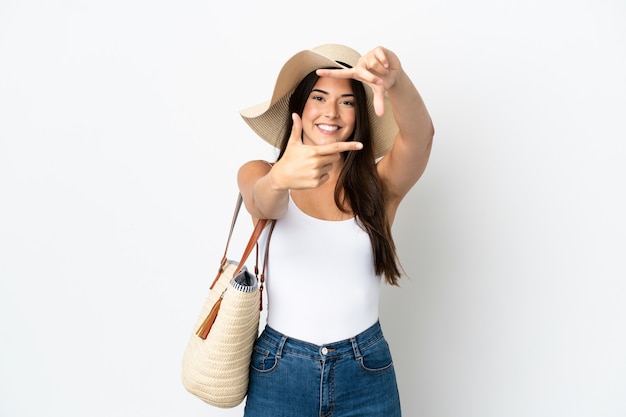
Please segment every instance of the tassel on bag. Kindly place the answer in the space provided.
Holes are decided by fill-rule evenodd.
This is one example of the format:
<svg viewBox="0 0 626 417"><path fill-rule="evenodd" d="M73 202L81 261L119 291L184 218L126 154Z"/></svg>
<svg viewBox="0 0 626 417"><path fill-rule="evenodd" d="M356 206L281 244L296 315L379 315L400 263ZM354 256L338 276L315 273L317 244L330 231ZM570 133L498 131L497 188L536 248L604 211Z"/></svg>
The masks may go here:
<svg viewBox="0 0 626 417"><path fill-rule="evenodd" d="M196 333L202 340L206 339L216 319L223 299L224 291L220 297L214 305L205 319L196 332Z"/></svg>
<svg viewBox="0 0 626 417"><path fill-rule="evenodd" d="M215 304L214 304L209 313L197 330L196 335L202 339L206 339L215 320L219 311L220 306L226 290L224 290ZM220 263L217 275L208 290L212 290L222 274L224 272L227 260L225 255Z"/></svg>

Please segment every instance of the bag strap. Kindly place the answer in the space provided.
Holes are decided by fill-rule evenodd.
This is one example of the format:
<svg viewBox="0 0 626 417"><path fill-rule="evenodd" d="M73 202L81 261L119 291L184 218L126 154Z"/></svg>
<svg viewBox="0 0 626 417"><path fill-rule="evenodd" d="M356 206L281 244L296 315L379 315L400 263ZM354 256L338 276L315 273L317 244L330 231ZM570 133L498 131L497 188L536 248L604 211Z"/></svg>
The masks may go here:
<svg viewBox="0 0 626 417"><path fill-rule="evenodd" d="M236 205L233 214L229 233L224 252L221 263L225 263L227 256L227 252L233 233L236 222L243 202L243 198L241 193L239 193L238 196Z"/></svg>
<svg viewBox="0 0 626 417"><path fill-rule="evenodd" d="M255 267L255 275L258 275L258 241L260 236L268 222L272 221L272 227L269 232L267 245L269 246L269 237L274 228L275 220L259 219L256 224L237 267L233 273L233 277L240 272L253 249L256 245L257 251L257 257ZM235 210L226 242L226 246L219 269L216 276L211 285L210 289L211 291L226 268L228 248L231 240L239 212L243 199L240 192L234 209ZM222 293L209 312L209 313L196 332L196 335L202 339L206 339L214 323L221 305L225 293ZM263 309L263 281L265 280L264 273L261 277L260 293L261 303L260 309ZM266 247L265 254L265 258L263 266L263 272L265 272L265 266L267 262L267 256L268 250Z"/></svg>
<svg viewBox="0 0 626 417"><path fill-rule="evenodd" d="M257 222L246 246L242 256L233 275L235 275L240 272L252 250L255 246L263 230L266 226L269 220L267 219L259 219ZM227 254L231 239L233 234L234 228L243 200L241 193L239 193L232 219L229 233L223 256L219 267L217 275L210 287L210 291L214 286L224 270L228 259Z"/></svg>
<svg viewBox="0 0 626 417"><path fill-rule="evenodd" d="M269 248L271 237L277 220L271 220L271 225L268 234L266 243L263 263L263 267L261 272L259 281L260 281L259 293L260 297L260 311L264 310L263 309L263 292L264 288L265 278L267 267L267 262L269 255ZM259 275L258 274L258 267L255 267L255 274ZM258 244L257 246L257 266L258 264Z"/></svg>
<svg viewBox="0 0 626 417"><path fill-rule="evenodd" d="M253 230L243 254L232 276L237 275L243 268L248 257L255 246L257 250L257 257L255 265L255 276L258 276L258 240L265 227L269 222L273 223L269 231L266 245L263 269L260 279L260 310L262 310L262 298L264 279L269 248L269 241L275 224L275 220L263 219L258 219ZM243 197L240 191L238 195L237 201L231 222L229 233L224 252L217 275L211 285L209 290L212 290L224 271L228 260L227 256L228 250L240 209L243 203ZM196 335L202 339L206 339L218 314L224 294L227 290L224 290L196 332ZM263 160L271 167L273 164Z"/></svg>

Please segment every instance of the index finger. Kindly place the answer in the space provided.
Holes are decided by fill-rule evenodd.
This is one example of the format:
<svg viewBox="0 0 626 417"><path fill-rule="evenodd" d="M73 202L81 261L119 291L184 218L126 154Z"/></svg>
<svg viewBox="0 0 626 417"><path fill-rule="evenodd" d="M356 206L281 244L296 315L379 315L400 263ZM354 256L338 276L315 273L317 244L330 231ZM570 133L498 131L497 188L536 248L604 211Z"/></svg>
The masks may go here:
<svg viewBox="0 0 626 417"><path fill-rule="evenodd" d="M352 151L359 150L363 148L363 144L361 142L352 141L348 142L339 142L328 144L321 145L317 145L316 149L319 155L327 155L339 153L347 151Z"/></svg>
<svg viewBox="0 0 626 417"><path fill-rule="evenodd" d="M354 68L348 68L342 69L336 68L338 69L317 69L316 74L321 77L340 78L352 78L354 74Z"/></svg>

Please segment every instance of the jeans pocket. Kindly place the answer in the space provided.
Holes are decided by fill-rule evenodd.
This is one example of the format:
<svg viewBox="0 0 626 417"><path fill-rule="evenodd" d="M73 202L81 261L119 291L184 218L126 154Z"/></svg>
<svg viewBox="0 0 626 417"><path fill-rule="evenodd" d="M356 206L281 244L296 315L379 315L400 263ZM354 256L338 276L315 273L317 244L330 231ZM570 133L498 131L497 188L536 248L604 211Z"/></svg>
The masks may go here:
<svg viewBox="0 0 626 417"><path fill-rule="evenodd" d="M385 339L382 338L361 351L360 363L362 370L368 373L380 373L393 368L393 363L391 353L388 345Z"/></svg>
<svg viewBox="0 0 626 417"><path fill-rule="evenodd" d="M252 353L251 362L251 369L260 373L265 373L273 371L276 367L278 363L278 359L274 351L271 351L263 347L259 346L255 346Z"/></svg>

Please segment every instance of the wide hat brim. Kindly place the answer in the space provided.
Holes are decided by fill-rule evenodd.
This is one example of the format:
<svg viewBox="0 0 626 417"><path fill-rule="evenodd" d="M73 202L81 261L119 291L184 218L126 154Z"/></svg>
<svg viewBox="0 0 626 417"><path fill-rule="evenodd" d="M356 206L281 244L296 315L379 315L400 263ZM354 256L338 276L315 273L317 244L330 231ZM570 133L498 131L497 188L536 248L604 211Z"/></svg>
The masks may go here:
<svg viewBox="0 0 626 417"><path fill-rule="evenodd" d="M356 66L360 54L353 49L346 46L335 44L327 44L308 50L304 50L297 53L286 62L279 73L274 89L271 100L240 111L242 118L260 137L274 147L279 147L289 119L288 102L294 90L304 77L314 70L322 68L345 68ZM398 127L395 122L388 99L385 97L385 110L382 116L376 115L373 104L373 91L368 85L364 83L367 99L367 108L371 129L373 151L375 158L379 158L389 151L398 132Z"/></svg>

